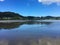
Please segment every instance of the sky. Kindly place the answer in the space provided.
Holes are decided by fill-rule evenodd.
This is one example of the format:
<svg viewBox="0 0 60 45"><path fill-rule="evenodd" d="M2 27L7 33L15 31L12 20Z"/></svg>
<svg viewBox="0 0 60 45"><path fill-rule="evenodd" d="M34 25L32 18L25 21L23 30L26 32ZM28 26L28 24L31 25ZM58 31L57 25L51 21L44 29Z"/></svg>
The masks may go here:
<svg viewBox="0 0 60 45"><path fill-rule="evenodd" d="M24 16L60 16L60 0L0 0L0 12L10 11L13 12L18 13Z"/></svg>

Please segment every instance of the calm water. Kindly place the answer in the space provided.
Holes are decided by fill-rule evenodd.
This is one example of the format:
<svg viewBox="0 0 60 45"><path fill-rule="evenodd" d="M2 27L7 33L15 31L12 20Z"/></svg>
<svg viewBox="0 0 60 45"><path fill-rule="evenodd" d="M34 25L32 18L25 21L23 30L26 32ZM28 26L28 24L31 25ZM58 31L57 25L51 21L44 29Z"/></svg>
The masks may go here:
<svg viewBox="0 0 60 45"><path fill-rule="evenodd" d="M0 45L60 45L60 22L56 21L52 22L45 22L47 21L43 22L38 22L32 21L30 22L18 22L8 23L4 22L6 23L0 23Z"/></svg>

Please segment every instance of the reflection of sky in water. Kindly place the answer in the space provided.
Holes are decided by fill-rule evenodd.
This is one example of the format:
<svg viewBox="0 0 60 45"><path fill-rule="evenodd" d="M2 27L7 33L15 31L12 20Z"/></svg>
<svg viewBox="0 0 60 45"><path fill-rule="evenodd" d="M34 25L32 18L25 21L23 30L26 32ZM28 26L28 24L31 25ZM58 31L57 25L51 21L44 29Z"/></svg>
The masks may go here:
<svg viewBox="0 0 60 45"><path fill-rule="evenodd" d="M55 22L55 23L48 23L48 24L47 23L44 23L42 24L40 23L40 24L24 24L18 27L18 28L14 28L14 29L0 29L0 42L1 42L0 44L2 45L3 44L4 45L6 43L6 45L49 45L50 44L50 45L59 45L60 44L60 23L59 22ZM3 44L3 43L5 43ZM2 43L2 44L1 44Z"/></svg>

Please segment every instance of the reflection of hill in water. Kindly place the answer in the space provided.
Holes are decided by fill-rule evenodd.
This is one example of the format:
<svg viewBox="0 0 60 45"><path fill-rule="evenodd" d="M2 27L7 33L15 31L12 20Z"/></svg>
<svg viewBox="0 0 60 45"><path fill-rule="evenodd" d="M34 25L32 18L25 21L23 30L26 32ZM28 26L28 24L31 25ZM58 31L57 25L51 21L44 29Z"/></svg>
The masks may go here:
<svg viewBox="0 0 60 45"><path fill-rule="evenodd" d="M36 21L27 21L29 22L25 22L25 24L44 24L48 25L52 23L53 22L46 22L42 21L44 22Z"/></svg>
<svg viewBox="0 0 60 45"><path fill-rule="evenodd" d="M19 22L13 22L11 23L0 23L0 29L10 29L19 27L19 26L23 24Z"/></svg>
<svg viewBox="0 0 60 45"><path fill-rule="evenodd" d="M0 22L0 29L10 29L17 28L24 24L32 25L33 24L46 24L47 25L53 23L51 22L42 22L32 21L29 21L25 22L13 22L7 23L9 22L3 23Z"/></svg>
<svg viewBox="0 0 60 45"><path fill-rule="evenodd" d="M35 24L35 22L13 22L9 23L7 22L5 23L0 23L0 29L10 29L17 28L22 25L25 24Z"/></svg>
<svg viewBox="0 0 60 45"><path fill-rule="evenodd" d="M10 29L17 28L22 25L25 24L36 24L33 22L13 22L9 23L7 22L5 23L0 23L0 29Z"/></svg>
<svg viewBox="0 0 60 45"><path fill-rule="evenodd" d="M52 23L53 22L41 22L39 23L48 25Z"/></svg>

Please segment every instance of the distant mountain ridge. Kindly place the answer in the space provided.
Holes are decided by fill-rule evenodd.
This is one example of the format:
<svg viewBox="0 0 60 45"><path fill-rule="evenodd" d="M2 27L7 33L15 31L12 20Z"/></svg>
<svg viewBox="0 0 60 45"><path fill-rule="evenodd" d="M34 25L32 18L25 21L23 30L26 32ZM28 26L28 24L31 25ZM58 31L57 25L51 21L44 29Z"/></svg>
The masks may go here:
<svg viewBox="0 0 60 45"><path fill-rule="evenodd" d="M0 20L31 20L40 19L40 17L28 16L23 16L20 14L12 12L0 12Z"/></svg>
<svg viewBox="0 0 60 45"><path fill-rule="evenodd" d="M0 12L0 19L4 19L2 20L7 19L22 19L23 17L23 16L17 13L11 12Z"/></svg>

